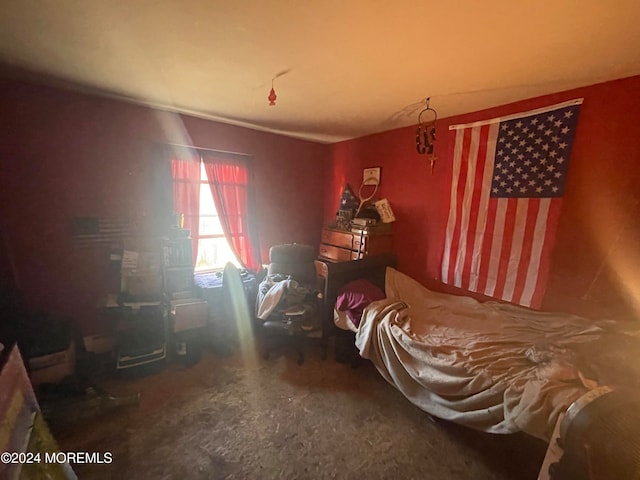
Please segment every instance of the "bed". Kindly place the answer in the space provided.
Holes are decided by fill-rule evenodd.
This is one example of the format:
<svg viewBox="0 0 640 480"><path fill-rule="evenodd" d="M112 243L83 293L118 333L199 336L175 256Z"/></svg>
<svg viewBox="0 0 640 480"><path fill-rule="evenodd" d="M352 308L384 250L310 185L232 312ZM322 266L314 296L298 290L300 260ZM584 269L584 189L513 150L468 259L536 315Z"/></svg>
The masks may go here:
<svg viewBox="0 0 640 480"><path fill-rule="evenodd" d="M343 332L349 331L360 356L371 361L381 375L415 405L433 416L487 432L505 434L521 431L549 442L559 418L574 401L599 388L636 387L640 386L640 348L637 331L610 321L594 321L572 315L534 311L498 302L480 302L468 297L450 295L431 291L397 270L395 256L381 256L357 261L324 265L326 303L336 306L330 320ZM368 300L352 321L347 315L344 294ZM380 299L352 290L353 285L361 285L363 280L385 292Z"/></svg>

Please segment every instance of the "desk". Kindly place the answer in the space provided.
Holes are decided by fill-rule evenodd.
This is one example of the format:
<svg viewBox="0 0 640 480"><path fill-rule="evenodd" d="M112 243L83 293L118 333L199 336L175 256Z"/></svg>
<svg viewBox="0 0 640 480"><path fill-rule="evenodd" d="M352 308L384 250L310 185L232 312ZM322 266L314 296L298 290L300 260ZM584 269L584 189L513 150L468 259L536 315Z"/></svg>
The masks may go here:
<svg viewBox="0 0 640 480"><path fill-rule="evenodd" d="M198 287L202 299L207 302L208 306L207 338L209 343L215 351L221 354L228 354L236 347L238 338L238 326L232 316L227 314L229 307L229 300L223 287L223 279L221 274L211 273L207 274L197 274L194 281ZM250 313L253 317L257 292L256 276L247 272L241 275L244 290L249 307Z"/></svg>

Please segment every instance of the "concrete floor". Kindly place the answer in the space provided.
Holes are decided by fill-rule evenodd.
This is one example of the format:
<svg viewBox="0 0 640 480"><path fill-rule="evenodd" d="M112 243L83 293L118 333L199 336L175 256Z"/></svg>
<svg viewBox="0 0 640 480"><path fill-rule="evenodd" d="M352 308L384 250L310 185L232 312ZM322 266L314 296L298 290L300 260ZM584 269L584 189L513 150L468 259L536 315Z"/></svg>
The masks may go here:
<svg viewBox="0 0 640 480"><path fill-rule="evenodd" d="M198 363L189 367L172 364L158 373L138 378L107 378L98 383L116 397L140 392L140 404L101 412L82 403L68 401L46 405L52 429L63 451L112 452L113 463L73 466L80 479L364 479L472 479L477 480L536 479L547 446L542 442L524 435L499 436L474 431L445 422L435 421L411 404L367 363L355 369L331 359L322 360L319 350L308 349L305 364L297 366L295 351L284 351L265 360L251 348L224 357L207 351Z"/></svg>

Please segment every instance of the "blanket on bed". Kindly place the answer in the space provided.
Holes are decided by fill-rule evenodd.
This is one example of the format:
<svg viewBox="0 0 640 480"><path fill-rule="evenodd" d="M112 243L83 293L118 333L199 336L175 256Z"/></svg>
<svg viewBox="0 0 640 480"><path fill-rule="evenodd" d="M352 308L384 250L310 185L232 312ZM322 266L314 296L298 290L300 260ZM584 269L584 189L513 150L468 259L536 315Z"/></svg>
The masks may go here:
<svg viewBox="0 0 640 480"><path fill-rule="evenodd" d="M603 356L589 353L589 345L596 345L611 328L611 322L597 322L572 315L535 312L525 308L492 302L482 303L470 298L432 292L409 277L389 267L386 276L386 299L374 302L366 308L356 334L356 344L362 357L370 359L385 379L401 391L411 402L432 415L484 431L495 433L510 433L522 430L536 437L549 440L558 417L574 400L606 381L594 361ZM617 331L610 334L623 339L628 336Z"/></svg>

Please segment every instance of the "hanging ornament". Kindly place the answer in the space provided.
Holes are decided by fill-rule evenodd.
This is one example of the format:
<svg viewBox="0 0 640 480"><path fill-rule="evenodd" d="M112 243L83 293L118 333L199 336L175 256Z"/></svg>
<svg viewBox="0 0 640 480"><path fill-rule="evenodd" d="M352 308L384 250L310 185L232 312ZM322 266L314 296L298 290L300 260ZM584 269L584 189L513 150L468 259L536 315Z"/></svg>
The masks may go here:
<svg viewBox="0 0 640 480"><path fill-rule="evenodd" d="M273 86L273 78L272 80L272 85L268 98L269 102L269 106L275 106L276 104L275 102L277 98L277 96Z"/></svg>
<svg viewBox="0 0 640 480"><path fill-rule="evenodd" d="M435 135L436 133L435 126L437 118L437 112L429 106L430 98L426 98L426 107L419 114L418 126L416 132L416 149L419 154L426 154L428 155L433 154L433 143L435 140ZM435 118L430 122L423 123L422 116L426 112L432 112Z"/></svg>
<svg viewBox="0 0 640 480"><path fill-rule="evenodd" d="M268 98L269 102L269 106L275 106L277 97L274 87L274 80L284 75L285 75L291 71L291 69L286 69L277 73L272 79L272 84L270 92L267 98Z"/></svg>
<svg viewBox="0 0 640 480"><path fill-rule="evenodd" d="M436 138L436 128L437 112L429 106L430 98L426 98L426 107L420 112L416 132L416 149L419 154L425 154L429 157L431 170L432 174L436 158L434 154L434 142ZM422 116L424 112L432 112L434 116L432 121L423 123Z"/></svg>

